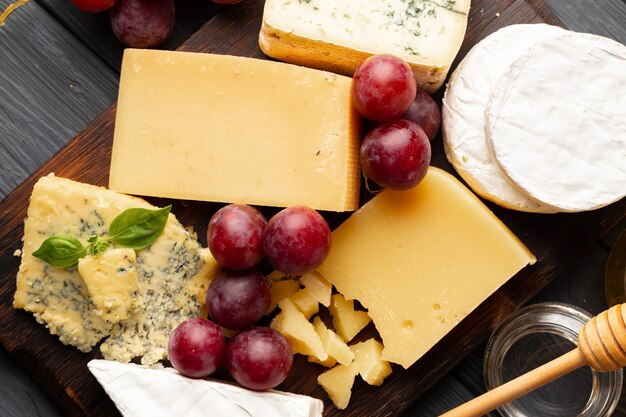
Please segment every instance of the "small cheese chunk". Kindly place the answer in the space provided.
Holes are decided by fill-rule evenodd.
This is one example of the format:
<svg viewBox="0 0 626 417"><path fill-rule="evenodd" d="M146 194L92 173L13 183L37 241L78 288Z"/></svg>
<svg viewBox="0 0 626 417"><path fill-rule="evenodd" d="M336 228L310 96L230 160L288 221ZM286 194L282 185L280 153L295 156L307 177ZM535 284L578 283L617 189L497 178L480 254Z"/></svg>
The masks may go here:
<svg viewBox="0 0 626 417"><path fill-rule="evenodd" d="M381 385L384 379L391 374L392 370L390 363L382 359L382 355L383 345L375 339L369 339L364 342L357 343L349 347L354 354L354 364L363 380L369 384L377 386Z"/></svg>
<svg viewBox="0 0 626 417"><path fill-rule="evenodd" d="M320 361L327 361L328 355L324 349L322 342L319 336L312 325L308 320L288 298L279 303L281 311L274 319L270 325L271 328L278 331L286 337L290 343L294 352L302 354L315 356Z"/></svg>
<svg viewBox="0 0 626 417"><path fill-rule="evenodd" d="M331 73L274 62L240 57L197 53L126 49L123 60L109 183L110 188L124 193L181 199L279 206L305 205L317 209L336 211L349 211L358 208L360 181L359 149L360 137L359 117L350 102L352 79Z"/></svg>
<svg viewBox="0 0 626 417"><path fill-rule="evenodd" d="M131 249L116 249L107 250L98 256L87 256L79 260L78 270L86 285L91 299L96 308L96 314L108 322L115 323L127 318L131 315L138 293L136 260L135 251Z"/></svg>
<svg viewBox="0 0 626 417"><path fill-rule="evenodd" d="M289 298L297 307L302 313L308 319L319 311L319 304L318 300L313 292L308 288L302 288Z"/></svg>
<svg viewBox="0 0 626 417"><path fill-rule="evenodd" d="M316 299L319 303L327 307L329 306L331 301L332 285L322 276L318 272L314 271L308 273L304 275L300 278L300 282L305 288L309 289L311 293Z"/></svg>
<svg viewBox="0 0 626 417"><path fill-rule="evenodd" d="M370 316L365 311L354 310L354 300L346 300L342 294L333 294L330 309L333 320L333 324L338 334L347 342L353 339L371 320Z"/></svg>
<svg viewBox="0 0 626 417"><path fill-rule="evenodd" d="M280 281L272 281L269 275L267 278L271 285L270 289L271 299L270 305L267 309L266 314L273 312L276 308L279 302L286 298L293 296L301 288L297 280L287 279Z"/></svg>
<svg viewBox="0 0 626 417"><path fill-rule="evenodd" d="M498 220L476 196L451 175L432 166L423 181L412 190L400 191L385 190L372 199L333 232L333 244L327 259L317 270L348 298L358 300L366 309L381 337L384 347L382 358L407 368L420 358L475 308L527 264L534 263L535 258L508 228Z"/></svg>
<svg viewBox="0 0 626 417"><path fill-rule="evenodd" d="M353 352L343 340L334 332L326 327L320 317L315 317L313 321L313 325L321 340L325 350L332 362L338 362L344 365L349 365L353 360L355 356ZM329 361L327 361L321 364L328 367L335 365Z"/></svg>
<svg viewBox="0 0 626 417"><path fill-rule="evenodd" d="M461 46L465 33L471 0L432 1L428 0L389 0L383 1L343 0L314 0L300 1L266 0L259 41L260 47L267 55L289 62L351 75L362 61L373 54L389 53L404 59L412 67L420 88L433 93L442 85L448 70Z"/></svg>
<svg viewBox="0 0 626 417"><path fill-rule="evenodd" d="M343 365L339 364L319 375L317 381L327 393L329 397L338 409L345 409L350 401L352 387L357 373L356 368L352 365Z"/></svg>

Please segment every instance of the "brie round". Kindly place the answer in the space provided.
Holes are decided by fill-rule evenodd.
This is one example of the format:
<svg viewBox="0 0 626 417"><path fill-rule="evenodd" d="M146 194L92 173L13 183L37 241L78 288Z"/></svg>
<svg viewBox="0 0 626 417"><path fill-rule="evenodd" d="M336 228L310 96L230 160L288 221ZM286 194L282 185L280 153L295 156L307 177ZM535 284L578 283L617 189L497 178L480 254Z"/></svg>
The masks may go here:
<svg viewBox="0 0 626 417"><path fill-rule="evenodd" d="M507 177L501 173L497 165L489 156L484 126L484 113L492 87L515 60L540 40L569 33L560 28L543 24L524 24L505 27L490 35L474 47L462 61L452 75L443 100L442 115L442 126L445 152L448 159L462 177L477 194L502 206L512 209L531 212L554 212L555 210L529 198L510 183Z"/></svg>
<svg viewBox="0 0 626 417"><path fill-rule="evenodd" d="M618 200L626 195L626 46L599 36L569 32L565 35L546 38L537 42L506 69L492 89L485 112L485 125L490 155L510 181L529 197L559 211L572 212L596 209Z"/></svg>

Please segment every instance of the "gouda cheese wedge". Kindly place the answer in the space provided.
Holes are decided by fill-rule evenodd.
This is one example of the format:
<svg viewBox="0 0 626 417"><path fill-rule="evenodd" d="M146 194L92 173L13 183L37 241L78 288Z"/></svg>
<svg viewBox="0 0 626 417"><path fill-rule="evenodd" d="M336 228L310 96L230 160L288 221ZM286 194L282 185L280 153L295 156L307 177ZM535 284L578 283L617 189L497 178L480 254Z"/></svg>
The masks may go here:
<svg viewBox="0 0 626 417"><path fill-rule="evenodd" d="M382 358L408 368L431 348L476 307L527 264L534 264L535 258L510 230L472 193L455 178L442 170L431 167L426 177L417 187L408 191L383 191L354 214L332 234L333 244L328 258L317 270L348 299L356 299L366 308L382 338L384 347Z"/></svg>

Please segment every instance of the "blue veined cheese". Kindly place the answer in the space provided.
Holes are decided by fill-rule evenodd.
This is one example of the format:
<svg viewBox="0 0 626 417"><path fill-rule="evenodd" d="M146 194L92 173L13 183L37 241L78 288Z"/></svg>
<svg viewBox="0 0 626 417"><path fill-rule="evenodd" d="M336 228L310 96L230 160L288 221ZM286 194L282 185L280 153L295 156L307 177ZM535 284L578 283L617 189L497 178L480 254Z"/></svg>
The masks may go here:
<svg viewBox="0 0 626 417"><path fill-rule="evenodd" d="M121 361L128 361L136 357L142 357L142 363L153 363L165 358L168 337L173 328L186 318L199 315L203 306L206 289L218 266L206 249L202 249L195 237L170 214L163 233L150 247L136 253L138 298L136 302L136 310L130 317L115 324L106 321L98 315L87 286L76 269L67 270L51 266L31 255L47 237L57 234L72 234L84 243L94 234L105 236L112 220L124 210L135 207L153 209L155 208L141 199L117 193L103 188L76 182L49 174L37 182L32 193L24 228L24 242L21 265L17 277L17 289L14 299L14 307L29 311L65 344L72 345L85 352L89 351L104 338L110 335L100 347L105 358Z"/></svg>
<svg viewBox="0 0 626 417"><path fill-rule="evenodd" d="M138 275L136 265L136 255L134 249L124 248L115 248L107 250L98 256L89 255L79 260L78 271L86 285L91 299L96 308L96 314L106 321L112 323L116 323L132 315L138 295Z"/></svg>
<svg viewBox="0 0 626 417"><path fill-rule="evenodd" d="M470 0L303 0L266 0L259 41L260 47L267 55L287 62L351 75L361 62L369 56L384 53L396 55L409 63L421 88L431 93L440 88L452 63L462 44L467 24Z"/></svg>

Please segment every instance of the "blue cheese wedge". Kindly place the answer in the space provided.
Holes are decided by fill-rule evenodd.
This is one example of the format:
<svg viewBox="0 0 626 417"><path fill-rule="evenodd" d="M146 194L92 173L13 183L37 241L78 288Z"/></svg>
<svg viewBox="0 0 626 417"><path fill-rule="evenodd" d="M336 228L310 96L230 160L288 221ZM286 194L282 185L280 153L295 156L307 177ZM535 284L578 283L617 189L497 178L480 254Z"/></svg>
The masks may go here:
<svg viewBox="0 0 626 417"><path fill-rule="evenodd" d="M88 365L89 369L116 405L123 417L166 417L177 416L194 417L217 416L240 417L260 416L267 417L322 417L323 403L318 399L306 396L272 390L262 392L249 390L230 384L211 380L186 378L171 368L161 369L146 368L133 364L124 364L100 360L91 360Z"/></svg>
<svg viewBox="0 0 626 417"><path fill-rule="evenodd" d="M115 324L102 318L102 312L93 301L87 284L76 268L68 270L52 266L32 256L46 238L56 234L72 234L84 243L93 235L106 235L110 224L115 217L128 208L155 208L143 200L101 188L57 177L51 174L40 179L34 187L24 227L24 243L21 263L17 277L17 288L14 299L14 307L32 312L38 322L43 324L64 343L87 352L103 339L101 350L105 358L120 361L127 361L140 356L142 363L151 364L165 358L169 334L182 320L199 315L203 306L206 289L218 266L206 249L202 249L196 238L170 214L162 235L149 247L136 253L137 285L138 292L133 313Z"/></svg>
<svg viewBox="0 0 626 417"><path fill-rule="evenodd" d="M439 1L425 0L266 0L259 40L260 47L267 55L286 62L351 75L364 59L375 54L387 53L395 55L407 61L412 68L420 87L431 93L440 88L452 63L462 44L467 24L470 0L443 0Z"/></svg>
<svg viewBox="0 0 626 417"><path fill-rule="evenodd" d="M116 323L131 316L138 294L136 259L135 250L126 248L114 248L96 256L89 255L79 260L78 271L86 285L91 299L96 308L96 314L106 321L112 323Z"/></svg>

